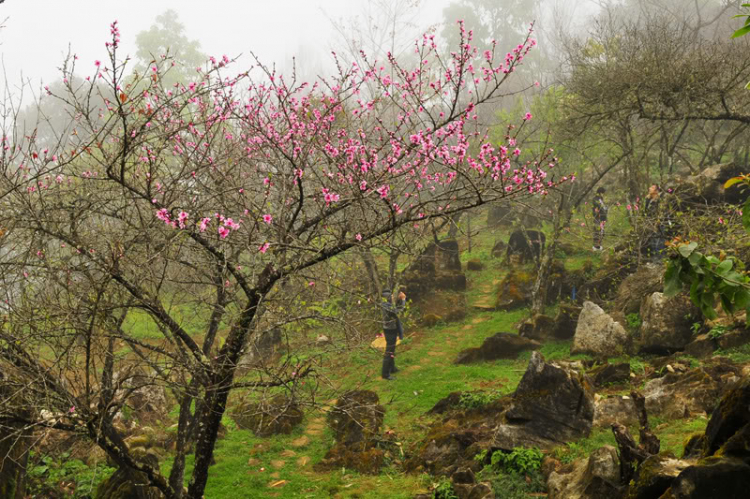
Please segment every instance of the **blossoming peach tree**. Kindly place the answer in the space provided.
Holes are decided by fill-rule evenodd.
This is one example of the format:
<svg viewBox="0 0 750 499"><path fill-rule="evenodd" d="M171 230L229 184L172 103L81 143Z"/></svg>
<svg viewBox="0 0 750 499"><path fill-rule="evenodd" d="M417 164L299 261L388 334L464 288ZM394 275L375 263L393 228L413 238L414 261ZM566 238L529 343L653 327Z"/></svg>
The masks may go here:
<svg viewBox="0 0 750 499"><path fill-rule="evenodd" d="M0 221L3 231L0 264L5 292L0 340L0 423L7 433L49 429L77 434L99 445L119 467L138 473L168 498L203 497L218 432L231 390L291 386L315 372L304 364L238 377L237 367L269 301L284 294L282 287L305 271L400 228L412 227L502 198L545 193L556 185L549 172L556 160L548 150L529 157L515 146L514 134L526 121L510 126L504 144L491 143L477 118L477 109L502 97L502 88L535 43L531 35L505 55L495 47L482 53L472 46L472 34L460 24L461 43L453 53L441 55L432 34L415 41L416 66L405 68L393 57L345 67L339 62L336 76L310 84L258 64L250 70L233 75L230 58L210 59L192 81L165 88L162 83L173 64L167 55L153 61L146 75L132 73L129 58L120 55L118 26L112 24L108 61L80 69L81 61L70 60L62 76L69 92L46 96L67 109L72 123L55 149L40 149L32 134L21 137L9 127L2 135ZM179 409L174 459L169 477L129 449L117 419L135 392L148 385L166 388L175 396ZM185 477L185 455L195 452L192 475ZM139 328L148 321L158 334L144 337Z"/></svg>

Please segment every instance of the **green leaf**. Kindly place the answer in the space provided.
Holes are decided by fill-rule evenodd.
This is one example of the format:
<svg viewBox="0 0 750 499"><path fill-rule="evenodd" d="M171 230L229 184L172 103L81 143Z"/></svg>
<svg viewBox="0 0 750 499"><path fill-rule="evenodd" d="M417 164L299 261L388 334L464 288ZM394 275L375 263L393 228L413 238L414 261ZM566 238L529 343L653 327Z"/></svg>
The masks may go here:
<svg viewBox="0 0 750 499"><path fill-rule="evenodd" d="M665 273L664 279L665 283L664 290L664 294L669 297L678 294L682 289L682 284L680 278L680 274L681 268L676 264L671 261Z"/></svg>
<svg viewBox="0 0 750 499"><path fill-rule="evenodd" d="M718 265L720 264L720 260L716 257L712 255L710 255L706 257L706 259L710 264L714 265Z"/></svg>
<svg viewBox="0 0 750 499"><path fill-rule="evenodd" d="M745 289L738 289L734 296L734 301L736 309L745 309L750 307L750 293Z"/></svg>
<svg viewBox="0 0 750 499"><path fill-rule="evenodd" d="M717 315L712 305L708 305L708 304L702 302L700 306L702 314L708 319L710 320L714 320L717 316Z"/></svg>
<svg viewBox="0 0 750 499"><path fill-rule="evenodd" d="M724 185L724 189L728 189L734 185L743 181L743 177L733 177L726 181Z"/></svg>
<svg viewBox="0 0 750 499"><path fill-rule="evenodd" d="M690 256L697 247L697 243L696 242L692 242L692 243L685 245L680 245L678 248L679 253L684 257L687 258Z"/></svg>
<svg viewBox="0 0 750 499"><path fill-rule="evenodd" d="M702 282L696 278L693 282L690 288L690 297L692 302L697 306L701 306L701 298L700 300L702 289Z"/></svg>
<svg viewBox="0 0 750 499"><path fill-rule="evenodd" d="M716 273L723 277L726 276L733 266L733 262L729 259L726 259L720 263L716 268Z"/></svg>
<svg viewBox="0 0 750 499"><path fill-rule="evenodd" d="M750 232L750 198L743 204L742 215L742 222L743 226L747 232Z"/></svg>
<svg viewBox="0 0 750 499"><path fill-rule="evenodd" d="M726 313L731 314L733 314L734 310L734 307L732 301L726 296L722 294L720 297L722 307Z"/></svg>
<svg viewBox="0 0 750 499"><path fill-rule="evenodd" d="M750 25L747 25L735 31L731 37L732 38L737 38L745 35L749 33L750 33Z"/></svg>

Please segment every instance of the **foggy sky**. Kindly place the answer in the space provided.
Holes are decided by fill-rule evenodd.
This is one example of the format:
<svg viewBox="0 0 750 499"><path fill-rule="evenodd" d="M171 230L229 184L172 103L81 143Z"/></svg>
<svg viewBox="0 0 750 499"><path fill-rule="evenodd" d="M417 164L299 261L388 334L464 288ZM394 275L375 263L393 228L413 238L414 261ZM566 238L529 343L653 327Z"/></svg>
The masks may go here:
<svg viewBox="0 0 750 499"><path fill-rule="evenodd" d="M108 0L8 0L0 6L0 18L4 26L0 31L0 48L5 74L0 77L16 89L22 76L39 89L40 82L49 83L59 78L59 68L69 49L78 56L78 72L85 74L92 70L95 59L106 60L105 42L109 39L109 23L118 19L122 36L120 54L135 55L135 34L152 26L155 16L170 8L176 10L189 38L199 40L204 53L219 57L225 54L232 57L254 51L267 65L275 62L281 67L287 67L293 55L303 56L308 67L315 65L316 69L328 63L330 50L338 35L333 31L329 18L347 18L362 12L363 5L369 0L246 0L241 2L228 0L197 1L193 0L132 0L127 2ZM442 22L442 10L451 0L425 0L420 20L424 28ZM237 70L248 67L250 63L248 58Z"/></svg>

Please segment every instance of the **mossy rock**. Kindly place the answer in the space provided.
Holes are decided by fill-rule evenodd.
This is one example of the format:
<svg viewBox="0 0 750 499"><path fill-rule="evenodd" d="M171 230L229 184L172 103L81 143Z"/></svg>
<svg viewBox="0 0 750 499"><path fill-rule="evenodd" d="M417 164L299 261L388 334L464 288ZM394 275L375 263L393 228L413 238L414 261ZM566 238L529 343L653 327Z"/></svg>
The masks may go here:
<svg viewBox="0 0 750 499"><path fill-rule="evenodd" d="M476 259L472 259L467 262L467 270L475 271L479 271L483 270L485 266L484 265L480 260Z"/></svg>
<svg viewBox="0 0 750 499"><path fill-rule="evenodd" d="M383 423L385 411L384 407L380 405L378 396L375 392L367 390L357 390L344 393L338 400L335 407L331 410L328 416L328 422L333 431L337 443L342 443L346 445L351 445L372 440L378 435Z"/></svg>
<svg viewBox="0 0 750 499"><path fill-rule="evenodd" d="M441 316L434 314L427 314L421 318L421 324L427 327L433 327L444 320Z"/></svg>
<svg viewBox="0 0 750 499"><path fill-rule="evenodd" d="M259 437L266 437L278 434L290 434L296 426L300 424L304 417L304 413L296 402L283 395L278 395L269 400L257 403L241 404L234 408L231 416L240 428L250 430Z"/></svg>
<svg viewBox="0 0 750 499"><path fill-rule="evenodd" d="M95 499L161 499L165 496L157 489L146 485L147 479L144 474L123 468L119 468L112 476L100 483L96 491ZM159 463L158 456L151 451L133 452L133 457L137 460L150 465L158 469Z"/></svg>
<svg viewBox="0 0 750 499"><path fill-rule="evenodd" d="M681 472L672 483L670 488L662 497L666 499L701 499L705 498L738 499L743 499L750 496L750 466L739 459L712 457L703 460Z"/></svg>
<svg viewBox="0 0 750 499"><path fill-rule="evenodd" d="M531 295L535 279L531 273L516 269L512 271L504 277L498 286L495 307L499 310L511 310L527 306L531 301Z"/></svg>
<svg viewBox="0 0 750 499"><path fill-rule="evenodd" d="M724 396L712 414L705 431L706 444L704 456L712 455L717 451L732 437L750 423L750 387L750 381L745 381L741 386L733 389Z"/></svg>
<svg viewBox="0 0 750 499"><path fill-rule="evenodd" d="M677 459L670 453L664 453L656 455L652 455L642 462L636 471L636 474L628 489L626 499L656 499L661 497L670 487L675 478L686 468L689 466L689 463Z"/></svg>

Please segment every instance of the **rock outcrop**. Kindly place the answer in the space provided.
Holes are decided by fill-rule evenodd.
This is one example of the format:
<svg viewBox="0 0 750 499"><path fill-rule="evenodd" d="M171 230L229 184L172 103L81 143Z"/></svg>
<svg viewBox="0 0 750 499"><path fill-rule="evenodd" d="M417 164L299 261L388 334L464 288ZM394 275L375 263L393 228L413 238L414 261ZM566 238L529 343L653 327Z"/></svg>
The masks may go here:
<svg viewBox="0 0 750 499"><path fill-rule="evenodd" d="M316 465L316 469L324 471L343 467L356 470L361 473L370 474L378 473L385 459L385 451L380 444L379 437L384 418L385 410L383 406L379 404L379 398L375 392L363 390L347 392L340 397L328 416L328 423L334 433L336 443L332 449L328 451L323 460Z"/></svg>
<svg viewBox="0 0 750 499"><path fill-rule="evenodd" d="M406 290L405 291L409 298L418 302L433 292L438 290L461 291L466 290L466 277L462 270L458 243L454 240L446 240L435 243L431 243L409 266L403 273L403 279Z"/></svg>
<svg viewBox="0 0 750 499"><path fill-rule="evenodd" d="M669 354L679 350L683 350L693 339L692 324L700 317L700 313L686 295L678 295L667 299L662 292L655 292L646 298L642 304L640 313L642 322L638 344L640 350L647 353Z"/></svg>
<svg viewBox="0 0 750 499"><path fill-rule="evenodd" d="M539 342L514 334L501 332L486 338L480 347L472 348L461 351L458 355L455 361L456 364L466 364L483 361L491 361L501 359L515 359L522 351L538 349L542 346Z"/></svg>
<svg viewBox="0 0 750 499"><path fill-rule="evenodd" d="M600 307L592 302L586 301L583 306L577 325L570 354L584 353L606 358L622 354L625 350L629 341L628 334L620 323L616 322Z"/></svg>
<svg viewBox="0 0 750 499"><path fill-rule="evenodd" d="M575 372L545 362L542 355L535 351L532 355L526 370L511 400L511 404L505 414L506 423L498 426L495 433L494 446L504 450L510 450L519 446L529 446L532 442L541 448L548 448L556 443L564 442L584 437L590 433L594 415L594 400L593 393L587 381Z"/></svg>
<svg viewBox="0 0 750 499"><path fill-rule="evenodd" d="M304 413L294 399L289 399L281 394L268 400L264 400L258 403L240 404L231 412L231 416L240 428L251 430L256 436L266 437L278 434L290 434L295 427L301 423L304 417Z"/></svg>
<svg viewBox="0 0 750 499"><path fill-rule="evenodd" d="M567 473L553 471L547 479L548 499L599 499L603 498L614 499L621 496L619 462L616 449L610 446L604 446L594 451L587 459L575 462L572 469Z"/></svg>

